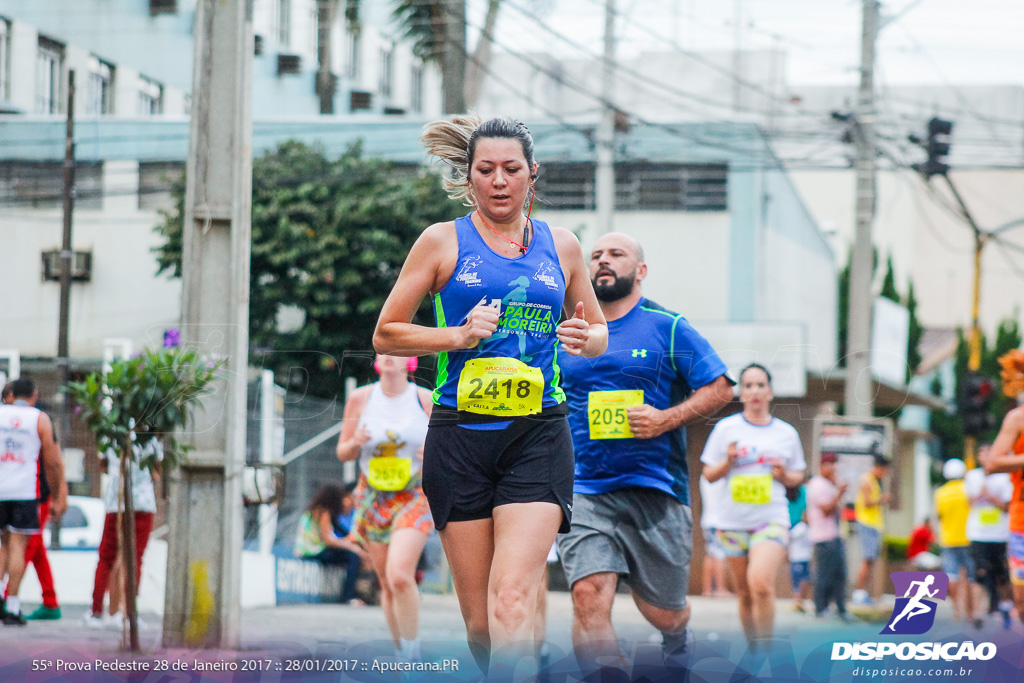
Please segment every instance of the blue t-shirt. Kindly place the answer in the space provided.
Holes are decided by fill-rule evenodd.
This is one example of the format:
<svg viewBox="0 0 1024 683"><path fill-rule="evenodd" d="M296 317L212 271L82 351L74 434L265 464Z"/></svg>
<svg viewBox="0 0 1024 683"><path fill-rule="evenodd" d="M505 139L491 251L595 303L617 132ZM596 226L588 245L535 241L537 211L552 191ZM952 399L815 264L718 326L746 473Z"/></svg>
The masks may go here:
<svg viewBox="0 0 1024 683"><path fill-rule="evenodd" d="M460 382L465 402L477 399L494 403L502 399L514 400L531 394L535 389L520 384L522 378L514 373L515 368L537 368L544 379L535 387L541 395L534 397L537 405L547 409L565 401L561 386L557 338L555 332L562 310L565 291L565 280L551 231L546 223L532 218L532 238L526 253L512 257L496 253L483 240L468 215L455 221L458 244L458 261L452 276L433 299L437 327L461 326L472 309L481 304L494 306L500 314L496 332L473 348L439 353L437 382L433 401L442 407L463 409L459 404ZM510 360L504 364L513 370L499 369L481 377L465 371L467 365L493 358ZM494 419L518 416L511 408L508 415L492 413Z"/></svg>
<svg viewBox="0 0 1024 683"><path fill-rule="evenodd" d="M642 299L626 316L608 323L609 337L607 352L593 359L566 355L560 361L563 371L563 386L568 399L576 465L574 492L585 494L599 494L629 487L654 488L675 496L682 503L689 504L689 494L685 428L671 430L653 439L619 438L591 439L591 391L643 390L643 403L662 410L682 402L694 390L704 386L728 372L726 366L709 344L684 318L646 299Z"/></svg>

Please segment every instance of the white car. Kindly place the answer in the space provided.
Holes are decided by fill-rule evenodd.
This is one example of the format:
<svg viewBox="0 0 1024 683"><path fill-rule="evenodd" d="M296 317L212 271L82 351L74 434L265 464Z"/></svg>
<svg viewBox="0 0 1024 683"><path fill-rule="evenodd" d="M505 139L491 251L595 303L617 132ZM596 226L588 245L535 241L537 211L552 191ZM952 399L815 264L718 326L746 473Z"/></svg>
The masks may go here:
<svg viewBox="0 0 1024 683"><path fill-rule="evenodd" d="M68 505L67 510L61 519L60 543L62 549L98 549L102 535L106 513L103 501L99 498L80 496L68 496ZM48 522L43 532L43 539L46 546L50 548L51 530L51 523Z"/></svg>

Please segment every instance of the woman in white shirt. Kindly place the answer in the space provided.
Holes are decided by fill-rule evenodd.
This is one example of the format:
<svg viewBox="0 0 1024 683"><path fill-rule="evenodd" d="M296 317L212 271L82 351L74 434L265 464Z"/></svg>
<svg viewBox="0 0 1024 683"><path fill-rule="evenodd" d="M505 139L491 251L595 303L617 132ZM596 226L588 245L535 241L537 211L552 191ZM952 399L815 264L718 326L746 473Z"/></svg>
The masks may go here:
<svg viewBox="0 0 1024 683"><path fill-rule="evenodd" d="M346 400L343 426L336 451L340 461L359 460L360 477L356 492L355 527L350 536L366 549L381 584L381 605L391 631L398 656L408 660L421 660L419 629L419 595L415 575L416 567L428 537L435 529L422 485L423 446L432 405L429 392L409 380L409 373L416 369L416 359L378 355L374 365L380 376L379 382L356 389Z"/></svg>
<svg viewBox="0 0 1024 683"><path fill-rule="evenodd" d="M725 479L728 493L716 505L716 535L726 555L726 564L739 599L739 615L748 640L753 646L773 635L776 578L779 570L787 561L789 517L785 488L801 484L806 464L798 433L791 425L770 415L770 403L773 397L770 373L762 365L750 364L740 374L740 399L744 407L743 412L721 420L711 432L702 456L703 474L710 483Z"/></svg>

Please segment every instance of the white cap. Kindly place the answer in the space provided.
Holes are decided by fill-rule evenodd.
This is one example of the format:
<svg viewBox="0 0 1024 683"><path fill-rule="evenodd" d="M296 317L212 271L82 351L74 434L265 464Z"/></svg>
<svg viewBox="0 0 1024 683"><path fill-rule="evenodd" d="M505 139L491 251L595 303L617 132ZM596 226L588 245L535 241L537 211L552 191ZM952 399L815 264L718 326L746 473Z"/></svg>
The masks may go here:
<svg viewBox="0 0 1024 683"><path fill-rule="evenodd" d="M962 460L954 458L946 461L943 467L943 475L945 479L950 480L961 479L964 477L966 470L966 466Z"/></svg>

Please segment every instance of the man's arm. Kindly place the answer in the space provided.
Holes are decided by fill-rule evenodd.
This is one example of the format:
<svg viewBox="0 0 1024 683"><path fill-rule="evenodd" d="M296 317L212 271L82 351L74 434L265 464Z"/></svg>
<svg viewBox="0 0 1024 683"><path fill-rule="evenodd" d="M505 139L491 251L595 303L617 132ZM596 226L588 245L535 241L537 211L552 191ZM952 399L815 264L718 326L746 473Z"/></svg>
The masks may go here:
<svg viewBox="0 0 1024 683"><path fill-rule="evenodd" d="M664 410L660 410L646 404L627 409L630 428L636 438L647 439L656 437L668 431L676 429L702 417L710 418L733 399L732 382L723 374L695 391L683 402Z"/></svg>
<svg viewBox="0 0 1024 683"><path fill-rule="evenodd" d="M40 413L38 425L38 434L42 444L40 454L46 478L51 488L51 512L54 517L60 517L65 511L67 507L68 486L65 479L64 470L60 447L54 440L52 423L49 417L44 413Z"/></svg>

